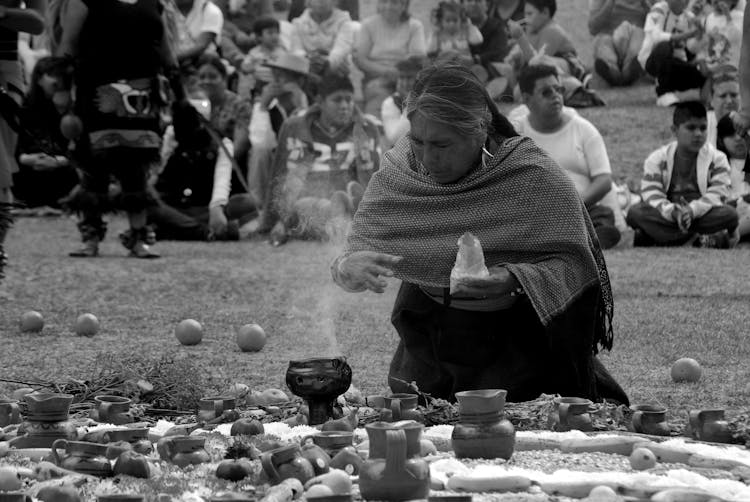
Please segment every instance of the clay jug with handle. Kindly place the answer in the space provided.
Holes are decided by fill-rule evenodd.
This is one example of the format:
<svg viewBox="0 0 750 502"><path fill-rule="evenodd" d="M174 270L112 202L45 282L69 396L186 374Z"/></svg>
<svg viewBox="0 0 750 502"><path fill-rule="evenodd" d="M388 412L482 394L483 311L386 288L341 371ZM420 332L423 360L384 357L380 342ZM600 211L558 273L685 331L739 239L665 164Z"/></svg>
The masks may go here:
<svg viewBox="0 0 750 502"><path fill-rule="evenodd" d="M406 422L398 424L389 424L382 421L366 425L370 446L370 458L362 465L359 475L359 484L362 497L367 500L391 500L396 501L426 498L429 492L430 475L428 463L419 456L419 442L423 426L414 422Z"/></svg>
<svg viewBox="0 0 750 502"><path fill-rule="evenodd" d="M509 459L513 454L515 443L515 430L511 422L503 417L506 391L499 389L476 390L456 392L456 397L459 402L460 420L454 427L451 438L453 449L458 458L498 458Z"/></svg>
<svg viewBox="0 0 750 502"><path fill-rule="evenodd" d="M655 405L634 405L629 408L633 411L632 420L632 428L635 432L645 434L661 436L670 436L670 429L666 419L666 408Z"/></svg>
<svg viewBox="0 0 750 502"><path fill-rule="evenodd" d="M170 462L180 467L185 467L188 465L195 465L209 461L210 457L205 448L205 438L201 437L183 436L168 436L159 440L157 444L157 449L162 459Z"/></svg>
<svg viewBox="0 0 750 502"><path fill-rule="evenodd" d="M90 475L102 477L107 477L113 475L112 467L110 461L105 457L107 447L101 444L78 441L69 441L65 439L57 439L52 445L52 456L56 465L64 469ZM61 456L58 451L63 447L66 454Z"/></svg>
<svg viewBox="0 0 750 502"><path fill-rule="evenodd" d="M549 419L550 430L561 432L566 432L572 430L579 430L585 432L589 432L593 430L593 425L589 412L589 408L592 404L591 400L575 397L560 397L554 399L554 408L551 413Z"/></svg>
<svg viewBox="0 0 750 502"><path fill-rule="evenodd" d="M422 413L417 410L418 398L416 394L399 393L384 397L384 409L381 410L380 417L381 421L395 422L403 420L413 420L419 422L423 421Z"/></svg>
<svg viewBox="0 0 750 502"><path fill-rule="evenodd" d="M18 401L6 399L0 399L0 428L13 424L18 424L22 422Z"/></svg>
<svg viewBox="0 0 750 502"><path fill-rule="evenodd" d="M90 413L90 417L95 420L102 423L107 423L115 425L121 425L134 422L134 418L129 411L132 400L127 398L118 396L102 395L94 398L97 405Z"/></svg>
<svg viewBox="0 0 750 502"><path fill-rule="evenodd" d="M710 409L708 410L694 410L689 413L689 423L686 431L688 435L696 439L703 441L723 443L729 443L732 438L728 422L725 420L724 409Z"/></svg>

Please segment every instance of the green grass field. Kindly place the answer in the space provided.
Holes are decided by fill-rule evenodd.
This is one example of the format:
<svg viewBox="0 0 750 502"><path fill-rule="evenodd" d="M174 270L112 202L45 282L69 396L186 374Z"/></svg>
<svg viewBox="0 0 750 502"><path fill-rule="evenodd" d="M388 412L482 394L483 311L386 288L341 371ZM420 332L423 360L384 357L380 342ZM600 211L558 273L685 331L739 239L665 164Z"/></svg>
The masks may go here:
<svg viewBox="0 0 750 502"><path fill-rule="evenodd" d="M393 282L385 294L346 294L331 282L327 266L337 250L323 244L294 242L278 250L258 241L231 244L213 243L160 243L161 261L126 260L115 236L126 224L115 218L101 258L81 261L66 257L78 238L74 220L64 219L21 219L9 235L7 247L12 259L7 278L0 286L0 379L21 381L39 378L61 382L70 377L88 378L93 361L101 352L152 357L171 352L192 359L209 388L221 389L237 381L256 387L281 387L289 359L341 353L350 359L356 384L368 393L384 391L388 364L397 338L388 318L398 284ZM750 252L747 248L728 251L681 249L636 250L628 247L606 253L615 295L615 348L602 358L635 402L657 400L676 412L696 407L725 407L736 411L747 409L750 398L750 351L747 268ZM638 179L644 156L669 138L669 111L655 108L652 88L602 91L609 107L582 111L603 132L618 179ZM268 346L260 353L241 353L233 341L236 328L251 321L261 324L269 334ZM559 17L578 38L584 55L588 42L584 0L564 0ZM673 384L668 376L671 362L682 356L694 357L703 365L704 377L698 385ZM174 326L185 317L201 321L206 333L203 343L194 347L180 347L174 336ZM78 338L71 330L77 314L92 311L101 320L102 331L93 338ZM20 334L18 316L30 308L43 312L47 325L41 334ZM433 2L413 2L423 16ZM15 387L0 383L0 391Z"/></svg>

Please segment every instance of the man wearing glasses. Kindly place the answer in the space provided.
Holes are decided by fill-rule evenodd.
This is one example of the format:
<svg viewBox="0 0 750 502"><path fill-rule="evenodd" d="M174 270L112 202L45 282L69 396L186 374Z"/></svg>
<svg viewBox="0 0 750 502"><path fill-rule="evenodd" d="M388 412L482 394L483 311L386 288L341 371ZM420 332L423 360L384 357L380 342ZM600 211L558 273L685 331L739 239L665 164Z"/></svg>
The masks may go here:
<svg viewBox="0 0 750 502"><path fill-rule="evenodd" d="M522 70L519 77L519 85L528 114L512 114L509 118L519 133L533 139L568 175L574 183L588 210L603 249L611 248L619 242L621 236L616 224L616 214L622 219L612 187L611 169L605 144L601 135L595 127L571 108L563 107L563 90L556 67L541 65L529 65Z"/></svg>

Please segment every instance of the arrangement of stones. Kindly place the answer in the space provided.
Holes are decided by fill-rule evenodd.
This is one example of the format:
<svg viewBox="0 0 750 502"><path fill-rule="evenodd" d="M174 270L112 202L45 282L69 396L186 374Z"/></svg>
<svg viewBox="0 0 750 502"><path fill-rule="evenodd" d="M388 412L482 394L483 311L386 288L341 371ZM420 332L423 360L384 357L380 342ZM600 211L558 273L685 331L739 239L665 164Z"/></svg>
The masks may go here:
<svg viewBox="0 0 750 502"><path fill-rule="evenodd" d="M458 413L453 425L426 426L435 410L421 406L419 394L360 397L351 387L352 371L343 358L291 361L286 376L287 387L305 403L292 406L288 396L278 389L253 394L244 386L233 386L233 395L205 397L195 415L179 421L136 422L129 399L118 396L98 396L86 419L70 419L69 410L73 395L32 391L22 401L0 400L0 502L37 500L49 502L148 500L162 502L181 500L198 502L220 500L275 502L340 502L360 500L524 501L750 501L750 452L741 447L726 444L736 439L721 410L696 410L689 414L684 438L674 437L664 408L639 404L628 409L628 432L594 432L597 422L596 405L578 397L553 397L546 404L544 430L524 430L523 420L509 421L503 389L484 389L457 393Z"/></svg>

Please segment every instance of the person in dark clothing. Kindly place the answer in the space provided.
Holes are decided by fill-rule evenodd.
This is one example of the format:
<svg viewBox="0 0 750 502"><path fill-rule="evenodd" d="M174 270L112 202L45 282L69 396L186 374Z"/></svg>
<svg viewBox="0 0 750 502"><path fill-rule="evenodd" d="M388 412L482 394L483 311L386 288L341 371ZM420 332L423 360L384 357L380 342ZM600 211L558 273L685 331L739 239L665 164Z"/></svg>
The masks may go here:
<svg viewBox="0 0 750 502"><path fill-rule="evenodd" d="M65 60L53 57L46 57L39 60L35 66L31 78L30 87L21 110L19 138L17 152L19 163L19 171L13 175L13 193L15 198L27 208L37 208L45 206L52 208L60 208L59 200L65 196L75 187L79 179L75 169L68 159L68 140L62 136L59 125L63 114L68 111L70 104L70 91L72 83L72 66Z"/></svg>
<svg viewBox="0 0 750 502"><path fill-rule="evenodd" d="M232 174L232 141L210 133L207 117L202 120L197 109L188 103L183 103L174 107L172 129L167 132L173 135L176 145L171 152L163 152L167 157L165 166L154 185L158 203L148 209L148 221L154 228L157 238L167 240L237 240L239 236L238 230L243 218L252 216L256 208L248 194L236 194L230 197ZM171 148L170 142L166 140L167 148ZM206 100L193 100L202 103Z"/></svg>
<svg viewBox="0 0 750 502"><path fill-rule="evenodd" d="M76 61L75 83L76 87L75 113L81 119L83 132L75 141L74 159L82 171L80 189L70 200L70 207L82 215L79 224L83 246L69 254L74 257L93 257L98 255L99 245L106 235L106 225L102 218L103 213L114 206L127 212L131 229L120 235L120 241L133 258L155 258L159 256L149 248L154 242L153 232L146 225L148 207L154 203L147 191L147 181L151 166L158 163L163 129L161 112L168 103L169 95L165 76L178 74L177 63L168 41L162 16L163 6L160 0L103 1L99 0L68 0L58 55L74 57ZM115 201L107 194L111 174L120 181L122 191ZM177 81L173 78L173 89L180 91Z"/></svg>
<svg viewBox="0 0 750 502"><path fill-rule="evenodd" d="M465 7L467 13L473 24L478 27L483 37L483 41L480 45L471 47L475 62L480 64L487 70L490 75L494 77L498 76L491 63L501 63L509 51L507 29L504 21L496 17L489 17L488 12L487 0L462 0L462 3Z"/></svg>
<svg viewBox="0 0 750 502"><path fill-rule="evenodd" d="M389 276L403 281L390 318L401 340L390 365L389 384L393 392L404 392L413 381L421 391L437 398L453 399L457 391L487 388L505 388L511 401L531 400L545 393L613 400L627 405L628 397L595 356L599 347L611 349L613 341L612 325L613 301L606 263L580 196L567 176L531 139L519 137L505 117L501 115L479 79L463 66L453 65L423 69L406 103L412 131L385 154L381 167L372 177L354 219L344 251L331 265L333 280L348 292L384 292ZM479 238L485 255L473 261L454 279L457 250L456 240L467 231ZM466 271L486 264L487 273L478 278ZM523 187L534 187L534 197Z"/></svg>

